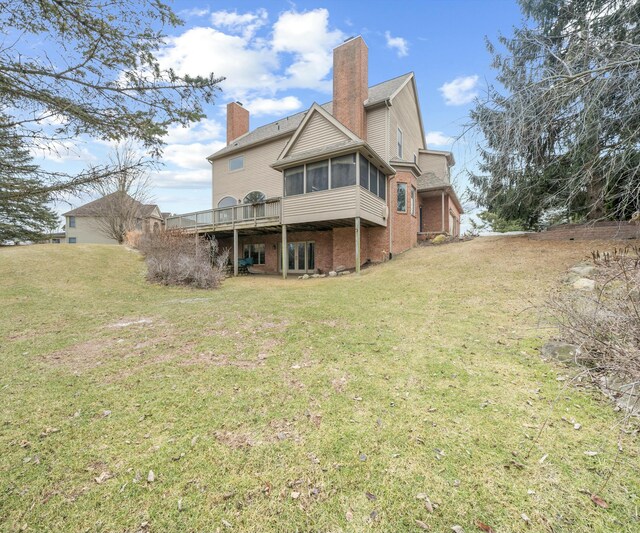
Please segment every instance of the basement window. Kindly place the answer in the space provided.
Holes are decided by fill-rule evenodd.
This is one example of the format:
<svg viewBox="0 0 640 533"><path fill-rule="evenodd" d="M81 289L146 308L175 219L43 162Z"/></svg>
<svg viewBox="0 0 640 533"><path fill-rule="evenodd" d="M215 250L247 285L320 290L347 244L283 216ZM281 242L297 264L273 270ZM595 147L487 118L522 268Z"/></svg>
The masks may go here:
<svg viewBox="0 0 640 533"><path fill-rule="evenodd" d="M244 168L244 156L240 156L229 159L228 163L229 171L235 171L240 170Z"/></svg>
<svg viewBox="0 0 640 533"><path fill-rule="evenodd" d="M68 243L71 244L75 244L77 242L77 238L75 237L69 237L68 239Z"/></svg>

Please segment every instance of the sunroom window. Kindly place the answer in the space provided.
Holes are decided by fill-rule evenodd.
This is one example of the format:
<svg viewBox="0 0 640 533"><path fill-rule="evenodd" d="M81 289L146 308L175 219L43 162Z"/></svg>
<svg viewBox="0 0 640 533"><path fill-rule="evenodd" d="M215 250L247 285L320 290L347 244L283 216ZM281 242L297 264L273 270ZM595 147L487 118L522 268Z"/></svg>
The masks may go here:
<svg viewBox="0 0 640 533"><path fill-rule="evenodd" d="M348 186L356 184L356 177L355 154L351 154L331 159L331 187L336 188Z"/></svg>
<svg viewBox="0 0 640 533"><path fill-rule="evenodd" d="M304 166L300 166L285 170L284 174L285 188L285 196L290 196L302 194L304 193Z"/></svg>
<svg viewBox="0 0 640 533"><path fill-rule="evenodd" d="M329 181L329 170L328 160L306 165L306 191L307 193L320 191L328 189Z"/></svg>
<svg viewBox="0 0 640 533"><path fill-rule="evenodd" d="M369 189L369 163L367 159L362 155L359 156L360 164L360 184L364 189Z"/></svg>
<svg viewBox="0 0 640 533"><path fill-rule="evenodd" d="M378 176L379 172L373 164L371 166L370 164L370 169L369 178L370 186L369 190L374 194L378 194Z"/></svg>

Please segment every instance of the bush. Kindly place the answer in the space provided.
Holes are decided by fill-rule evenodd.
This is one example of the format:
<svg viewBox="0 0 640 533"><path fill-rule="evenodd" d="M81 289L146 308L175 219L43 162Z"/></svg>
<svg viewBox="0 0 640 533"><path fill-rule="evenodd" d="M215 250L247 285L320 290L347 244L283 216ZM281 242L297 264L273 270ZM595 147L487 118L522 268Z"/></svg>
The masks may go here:
<svg viewBox="0 0 640 533"><path fill-rule="evenodd" d="M446 235L441 234L439 235L438 235L431 240L431 243L436 245L445 243L449 239L447 239Z"/></svg>
<svg viewBox="0 0 640 533"><path fill-rule="evenodd" d="M557 297L550 301L551 312L559 325L562 339L581 347L581 362L593 373L600 376L615 376L626 382L640 382L640 247L627 247L610 253L593 252L593 259L596 266L595 278L599 288L595 295L576 291Z"/></svg>
<svg viewBox="0 0 640 533"><path fill-rule="evenodd" d="M187 234L181 231L173 230L156 233L141 234L137 240L137 247L144 256L148 268L147 279L152 282L168 285L175 285L188 286L205 289L218 287L225 277L225 272L229 254L228 250L220 251L216 239L211 240Z"/></svg>

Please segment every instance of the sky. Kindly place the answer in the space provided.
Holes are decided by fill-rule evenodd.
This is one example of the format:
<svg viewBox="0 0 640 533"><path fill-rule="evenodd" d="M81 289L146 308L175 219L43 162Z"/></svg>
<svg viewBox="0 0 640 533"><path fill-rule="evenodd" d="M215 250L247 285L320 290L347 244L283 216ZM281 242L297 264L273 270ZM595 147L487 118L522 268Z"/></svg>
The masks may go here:
<svg viewBox="0 0 640 533"><path fill-rule="evenodd" d="M188 128L177 127L170 130L162 159L163 166L151 174L151 198L164 211L184 213L211 208L211 171L206 158L226 144L226 103L239 100L251 113L251 129L310 107L313 102L323 103L331 100L332 49L350 36L362 35L369 48L369 84L373 85L411 71L415 72L428 148L453 151L457 163L452 172L458 194L464 200L465 170L474 166L475 148L471 141L455 139L461 134L474 98L481 97L494 76L484 38L494 41L499 34L511 35L513 27L520 25L521 17L516 0L332 1L239 1L205 2L177 0L169 3L185 23L183 27L169 28L166 45L158 55L162 66L174 68L180 74L213 74L227 78L214 104L205 107L206 119ZM47 166L67 170L105 161L111 148L104 142L85 140L81 145L63 153L44 154ZM72 198L56 207L62 213L87 201L83 198Z"/></svg>

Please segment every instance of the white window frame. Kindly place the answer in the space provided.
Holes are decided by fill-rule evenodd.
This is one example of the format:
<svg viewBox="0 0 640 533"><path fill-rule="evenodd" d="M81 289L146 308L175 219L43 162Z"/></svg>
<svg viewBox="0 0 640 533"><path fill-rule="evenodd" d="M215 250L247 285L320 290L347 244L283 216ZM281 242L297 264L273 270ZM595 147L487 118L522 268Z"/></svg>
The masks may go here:
<svg viewBox="0 0 640 533"><path fill-rule="evenodd" d="M396 212L406 214L407 212L407 204L408 204L406 195L407 193L408 184L404 182L398 182L396 185ZM406 187L405 188L404 209L405 210L402 210L398 209L398 196L397 192L401 187L402 186Z"/></svg>
<svg viewBox="0 0 640 533"><path fill-rule="evenodd" d="M227 196L222 197L219 201L216 208L219 209L227 209L236 205L238 205L238 200L235 198L229 195L225 195ZM220 206L220 203L227 198L231 198L235 202L234 205L230 206Z"/></svg>
<svg viewBox="0 0 640 533"><path fill-rule="evenodd" d="M397 153L398 158L403 159L403 132L402 130L399 126L397 129L397 145L398 155Z"/></svg>
<svg viewBox="0 0 640 533"><path fill-rule="evenodd" d="M228 168L229 172L237 172L243 170L244 170L244 154L237 156L228 159ZM233 169L232 166L232 161L238 161L236 160L240 160L242 164L241 165L240 167Z"/></svg>

